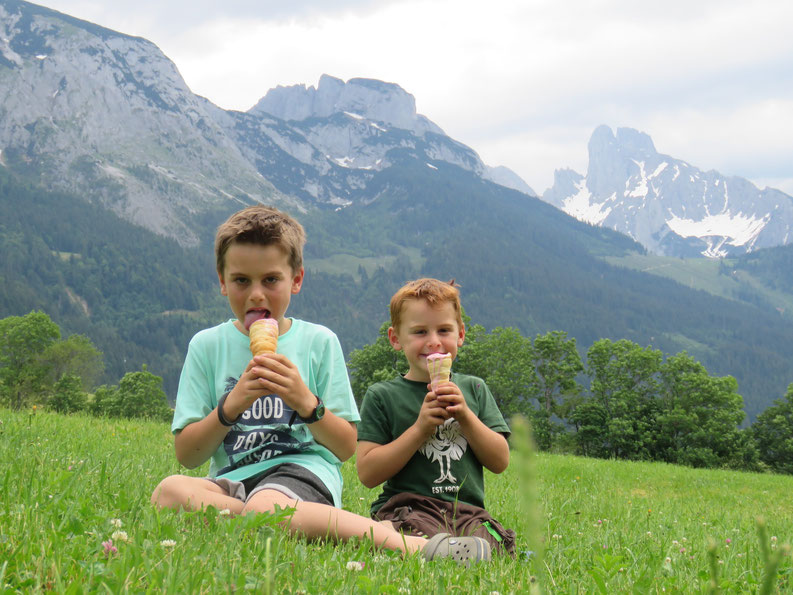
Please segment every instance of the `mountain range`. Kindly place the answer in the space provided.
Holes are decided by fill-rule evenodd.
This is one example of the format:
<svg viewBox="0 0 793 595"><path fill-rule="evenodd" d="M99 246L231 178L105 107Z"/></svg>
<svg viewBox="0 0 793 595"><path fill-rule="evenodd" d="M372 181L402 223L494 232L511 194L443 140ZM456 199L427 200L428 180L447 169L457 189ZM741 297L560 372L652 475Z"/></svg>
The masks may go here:
<svg viewBox="0 0 793 595"><path fill-rule="evenodd" d="M759 189L748 180L738 177L727 177L715 171L705 172L681 160L658 153L648 135L629 128L617 128L616 136L608 126L601 126L595 130L589 142L589 163L586 176L569 169L556 170L553 187L543 193L542 198L580 220L614 229L630 236L654 253L667 256L720 258L748 253L758 249L790 244L793 240L793 197L773 188Z"/></svg>
<svg viewBox="0 0 793 595"><path fill-rule="evenodd" d="M741 289L719 297L622 265L632 255L650 258L643 239L577 220L550 203L565 205L562 178L542 199L512 171L485 165L474 150L452 139L415 109L415 98L393 82L323 76L315 88L302 85L272 89L248 112L224 110L189 91L174 65L151 43L20 0L0 0L0 246L5 256L0 271L0 316L25 314L33 308L45 309L68 332L88 333L109 359L108 382L144 363L165 378L167 394L173 396L184 346L191 333L228 313L213 287L212 238L219 222L243 205L266 201L296 214L309 232L306 252L307 282L289 311L336 329L346 352L372 341L386 319L389 296L407 279L423 275L458 279L467 314L484 327L515 326L528 335L564 329L583 350L599 338L627 339L672 353L686 349L713 373L737 377L750 417L784 394L793 355L793 321L767 286L786 296L790 290L781 279L793 277L793 263L785 247L775 249L773 266L765 266L760 234L753 240L752 262L736 259L715 274ZM574 182L599 193L625 182L635 155L629 137L642 147L647 190L680 164L653 154L648 136L621 128L609 143L610 129L597 129L596 135L616 155L599 175L591 153L589 175ZM681 246L668 231L658 246ZM606 183L608 167L624 177Z"/></svg>

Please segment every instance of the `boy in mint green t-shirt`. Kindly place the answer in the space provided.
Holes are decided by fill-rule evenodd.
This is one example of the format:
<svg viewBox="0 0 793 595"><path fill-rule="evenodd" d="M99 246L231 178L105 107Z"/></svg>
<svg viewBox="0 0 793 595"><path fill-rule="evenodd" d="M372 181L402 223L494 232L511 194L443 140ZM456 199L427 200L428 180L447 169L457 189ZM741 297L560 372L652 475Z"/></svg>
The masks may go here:
<svg viewBox="0 0 793 595"><path fill-rule="evenodd" d="M311 538L371 537L378 546L409 553L420 551L428 558L451 556L461 561L489 559L489 547L477 541L460 542L447 536L434 540L402 534L377 522L341 509L341 463L355 453L358 417L339 340L328 328L285 316L292 296L300 291L305 277L301 255L306 236L299 222L274 208L257 205L238 211L219 227L215 239L216 264L221 293L228 299L234 318L198 333L191 340L180 380L172 426L177 460L190 469L210 461L209 478L175 475L163 479L152 494L152 504L161 508L199 510L210 506L237 514L293 508L287 530ZM279 334L276 353L252 356L248 328L262 317L276 320Z"/></svg>

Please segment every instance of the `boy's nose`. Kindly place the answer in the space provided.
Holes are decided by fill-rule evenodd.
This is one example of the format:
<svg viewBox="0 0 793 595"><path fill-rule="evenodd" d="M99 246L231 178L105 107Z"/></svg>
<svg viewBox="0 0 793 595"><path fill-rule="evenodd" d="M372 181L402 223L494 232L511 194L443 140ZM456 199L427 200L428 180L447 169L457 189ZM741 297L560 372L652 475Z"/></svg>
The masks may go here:
<svg viewBox="0 0 793 595"><path fill-rule="evenodd" d="M430 333L428 336L428 343L433 346L440 345L440 338L438 334L436 333Z"/></svg>
<svg viewBox="0 0 793 595"><path fill-rule="evenodd" d="M249 296L251 300L257 303L263 301L265 297L265 293L262 287L255 285L252 289Z"/></svg>

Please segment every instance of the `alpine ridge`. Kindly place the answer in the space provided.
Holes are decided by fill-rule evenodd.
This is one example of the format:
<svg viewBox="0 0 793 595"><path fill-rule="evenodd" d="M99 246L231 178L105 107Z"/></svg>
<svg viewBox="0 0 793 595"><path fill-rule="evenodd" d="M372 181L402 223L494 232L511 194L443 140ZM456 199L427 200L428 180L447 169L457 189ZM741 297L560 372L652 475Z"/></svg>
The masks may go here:
<svg viewBox="0 0 793 595"><path fill-rule="evenodd" d="M514 173L486 166L472 149L447 137L439 127L415 112L415 99L398 85L365 79L342 80L323 75L317 89L300 86L274 89L247 113L224 110L190 91L173 63L154 44L20 0L0 1L0 164L50 189L80 194L131 221L187 245L194 245L205 213L230 210L229 206L265 202L299 210L318 205L341 207L363 200L374 172L384 170L400 159L421 159L431 168L442 162L457 165L481 177L534 194Z"/></svg>
<svg viewBox="0 0 793 595"><path fill-rule="evenodd" d="M793 241L793 198L778 190L767 188L760 190L745 178L724 176L714 170L705 172L685 162L657 152L650 136L630 128L617 128L616 136L608 126L599 126L589 141L589 164L586 176L568 169L556 170L553 186L542 194L542 198L578 219L625 233L654 253L666 256L719 258L747 253L762 248L784 245Z"/></svg>

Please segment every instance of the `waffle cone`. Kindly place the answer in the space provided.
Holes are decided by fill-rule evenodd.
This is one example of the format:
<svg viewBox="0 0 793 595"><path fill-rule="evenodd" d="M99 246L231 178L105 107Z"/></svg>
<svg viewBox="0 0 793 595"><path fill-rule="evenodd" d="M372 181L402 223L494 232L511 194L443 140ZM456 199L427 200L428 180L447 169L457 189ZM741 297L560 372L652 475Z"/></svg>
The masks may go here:
<svg viewBox="0 0 793 595"><path fill-rule="evenodd" d="M263 318L252 323L249 329L250 347L252 355L271 354L276 352L279 328L276 320L272 318Z"/></svg>
<svg viewBox="0 0 793 595"><path fill-rule="evenodd" d="M443 354L438 353L427 356L427 364L433 393L441 383L449 381L450 377L452 358L450 353Z"/></svg>

